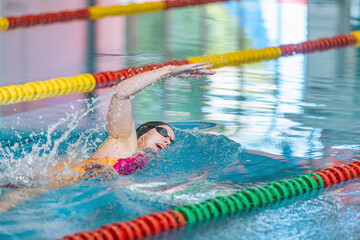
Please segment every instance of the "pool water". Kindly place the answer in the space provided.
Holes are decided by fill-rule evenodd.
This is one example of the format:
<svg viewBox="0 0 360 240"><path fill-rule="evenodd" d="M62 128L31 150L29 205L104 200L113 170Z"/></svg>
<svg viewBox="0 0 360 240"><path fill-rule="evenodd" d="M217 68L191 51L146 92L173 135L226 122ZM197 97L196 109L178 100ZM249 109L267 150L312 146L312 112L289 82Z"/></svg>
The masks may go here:
<svg viewBox="0 0 360 240"><path fill-rule="evenodd" d="M23 201L7 212L0 214L0 239L54 239L81 231L92 230L105 224L133 219L141 215L168 210L180 205L197 203L216 196L228 195L245 188L260 186L268 182L288 178L332 166L358 160L360 149L360 130L358 122L360 114L360 48L347 48L281 58L275 60L218 69L216 75L194 79L171 78L145 89L133 98L133 112L136 125L152 120L169 121L176 129L176 145L157 154L149 152L152 161L146 168L132 176L94 179L47 191ZM360 4L358 0L336 1L323 0L305 1L245 0L211 4L137 15L106 18L92 22L79 21L20 29L0 33L0 86L78 75L88 72L99 72L218 53L223 53L250 48L261 48L305 41L360 30ZM0 184L9 183L29 189L45 183L49 180L47 169L66 158L77 161L87 158L107 136L105 129L107 107L112 93L112 88L101 88L87 94L81 93L29 102L0 106ZM314 192L261 210L192 225L150 237L156 239L358 239L360 230L360 184L354 180L319 192ZM43 1L5 0L0 3L1 16L7 16L86 8L87 1ZM257 156L246 151L250 149L276 155L280 158ZM14 189L0 188L0 200L4 199ZM121 1L108 0L96 2L103 5L126 3ZM214 132L221 135L205 133Z"/></svg>

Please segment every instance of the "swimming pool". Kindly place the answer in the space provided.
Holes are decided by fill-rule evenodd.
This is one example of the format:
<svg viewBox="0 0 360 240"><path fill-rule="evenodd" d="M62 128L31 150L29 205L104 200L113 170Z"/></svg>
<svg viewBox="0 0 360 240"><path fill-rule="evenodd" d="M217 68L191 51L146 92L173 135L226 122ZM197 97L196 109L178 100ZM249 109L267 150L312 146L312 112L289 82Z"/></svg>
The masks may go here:
<svg viewBox="0 0 360 240"><path fill-rule="evenodd" d="M304 55L298 55L260 63L218 69L216 75L198 80L171 79L145 90L133 99L136 124L155 119L173 123L178 129L176 133L179 140L173 148L162 153L151 165L138 175L106 181L90 181L50 191L45 194L22 203L8 212L0 214L0 237L6 239L53 239L80 231L93 229L112 222L132 219L144 214L166 210L180 205L199 202L212 197L230 194L238 190L352 161L360 150L358 125L360 92L359 88L360 74L358 67L360 56L359 48L352 47ZM227 52L250 48L261 48L332 36L360 29L359 1L262 1L248 1L220 3L131 16L106 18L92 22L80 21L1 32L1 85L18 84L86 73L120 69L130 66L137 66L196 56ZM81 159L88 157L106 135L104 123L111 89L102 87L89 94L81 93L29 102L1 106L1 159L2 179L27 186L47 180L43 176L36 182L28 181L61 155ZM285 204L246 215L228 217L204 224L196 224L152 237L162 239L295 239L312 237L318 239L346 239L359 237L359 184L355 181L328 190L312 199L301 199L290 205ZM1 10L3 16L82 8L87 7L84 2L61 1L33 2L19 1L2 1ZM286 161L262 158L245 158L242 154L245 148L286 156ZM201 134L205 131L218 132L230 138ZM99 1L106 6L120 1Z"/></svg>

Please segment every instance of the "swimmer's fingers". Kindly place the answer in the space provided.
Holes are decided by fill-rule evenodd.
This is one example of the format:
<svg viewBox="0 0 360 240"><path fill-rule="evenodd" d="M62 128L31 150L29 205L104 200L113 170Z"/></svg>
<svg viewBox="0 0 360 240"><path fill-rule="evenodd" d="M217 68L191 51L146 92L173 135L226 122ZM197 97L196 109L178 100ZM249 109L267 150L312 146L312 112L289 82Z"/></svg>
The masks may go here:
<svg viewBox="0 0 360 240"><path fill-rule="evenodd" d="M211 68L213 66L212 64L204 63L197 63L193 64L189 64L185 65L176 66L172 65L167 67L170 68L171 74L171 76L178 76L183 78L190 77L200 77L203 75L211 75L215 74L215 71L210 70L207 68Z"/></svg>
<svg viewBox="0 0 360 240"><path fill-rule="evenodd" d="M206 75L214 75L216 72L212 70L192 70L188 72L185 73L192 75L201 75L199 76Z"/></svg>
<svg viewBox="0 0 360 240"><path fill-rule="evenodd" d="M182 66L188 66L192 68L208 68L213 66L213 64L211 64L208 62L202 62L200 63L196 63L184 65Z"/></svg>
<svg viewBox="0 0 360 240"><path fill-rule="evenodd" d="M178 75L178 77L183 78L195 77L199 78L203 76L204 75L212 75L216 73L213 71L210 72L205 72L189 73L183 73Z"/></svg>
<svg viewBox="0 0 360 240"><path fill-rule="evenodd" d="M214 75L216 72L212 70L198 70L190 72L196 74L209 75Z"/></svg>
<svg viewBox="0 0 360 240"><path fill-rule="evenodd" d="M183 78L197 77L198 78L203 76L200 74L195 74L185 73L183 74L179 74L178 77Z"/></svg>
<svg viewBox="0 0 360 240"><path fill-rule="evenodd" d="M185 68L183 69L186 70L186 69L190 71L206 70L213 67L213 64L209 64L205 62L206 63L198 63L186 65L180 66Z"/></svg>
<svg viewBox="0 0 360 240"><path fill-rule="evenodd" d="M190 71L202 70L210 68L214 65L213 64L203 63L196 63L194 64L189 64L176 66L172 65L173 70L179 73L179 72Z"/></svg>

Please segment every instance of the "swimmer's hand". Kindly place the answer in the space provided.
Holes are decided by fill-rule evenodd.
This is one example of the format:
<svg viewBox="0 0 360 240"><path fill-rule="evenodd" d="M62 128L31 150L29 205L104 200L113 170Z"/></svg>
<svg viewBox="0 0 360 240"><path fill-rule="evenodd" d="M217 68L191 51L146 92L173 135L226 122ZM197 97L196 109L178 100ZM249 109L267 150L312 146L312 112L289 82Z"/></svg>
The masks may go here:
<svg viewBox="0 0 360 240"><path fill-rule="evenodd" d="M214 64L202 63L197 63L193 64L183 65L178 66L172 65L166 67L170 69L171 76L177 76L181 78L197 77L201 77L204 75L212 75L216 73L215 71L211 70L208 69L214 66L212 65Z"/></svg>
<svg viewBox="0 0 360 240"><path fill-rule="evenodd" d="M122 81L114 88L115 92L114 96L119 100L123 100L126 99L154 83L165 78L177 76L182 78L195 77L200 77L203 75L212 75L216 73L216 72L208 69L214 65L206 63L197 63L195 64L191 64L176 66L178 65L171 65L165 66L161 68L146 72L141 73ZM119 109L124 109L124 105L120 108L116 108L116 114L119 115ZM126 110L126 115L130 115L127 108ZM111 103L109 110L114 108Z"/></svg>

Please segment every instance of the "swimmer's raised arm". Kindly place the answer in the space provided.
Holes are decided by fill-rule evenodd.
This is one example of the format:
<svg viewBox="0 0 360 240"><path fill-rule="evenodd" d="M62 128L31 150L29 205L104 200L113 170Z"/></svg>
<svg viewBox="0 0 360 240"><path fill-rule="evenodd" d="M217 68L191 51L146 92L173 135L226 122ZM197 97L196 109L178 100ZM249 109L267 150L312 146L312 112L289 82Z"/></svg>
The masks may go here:
<svg viewBox="0 0 360 240"><path fill-rule="evenodd" d="M119 83L115 88L115 94L118 98L123 99L133 95L155 82L172 76L187 77L200 77L203 75L208 75L213 74L216 72L206 69L213 66L205 63L198 63L196 64L192 64L177 66L173 65L169 65L158 69L142 73L134 76L126 80Z"/></svg>
<svg viewBox="0 0 360 240"><path fill-rule="evenodd" d="M126 141L136 136L135 126L132 115L131 103L129 97L137 93L155 82L169 77L176 76L183 78L192 77L200 77L203 75L211 75L216 73L213 71L207 69L213 66L206 63L198 63L196 64L192 64L177 66L171 65L147 72L141 73L119 83L115 88L115 93L111 100L107 117L107 127L110 138L119 139Z"/></svg>

